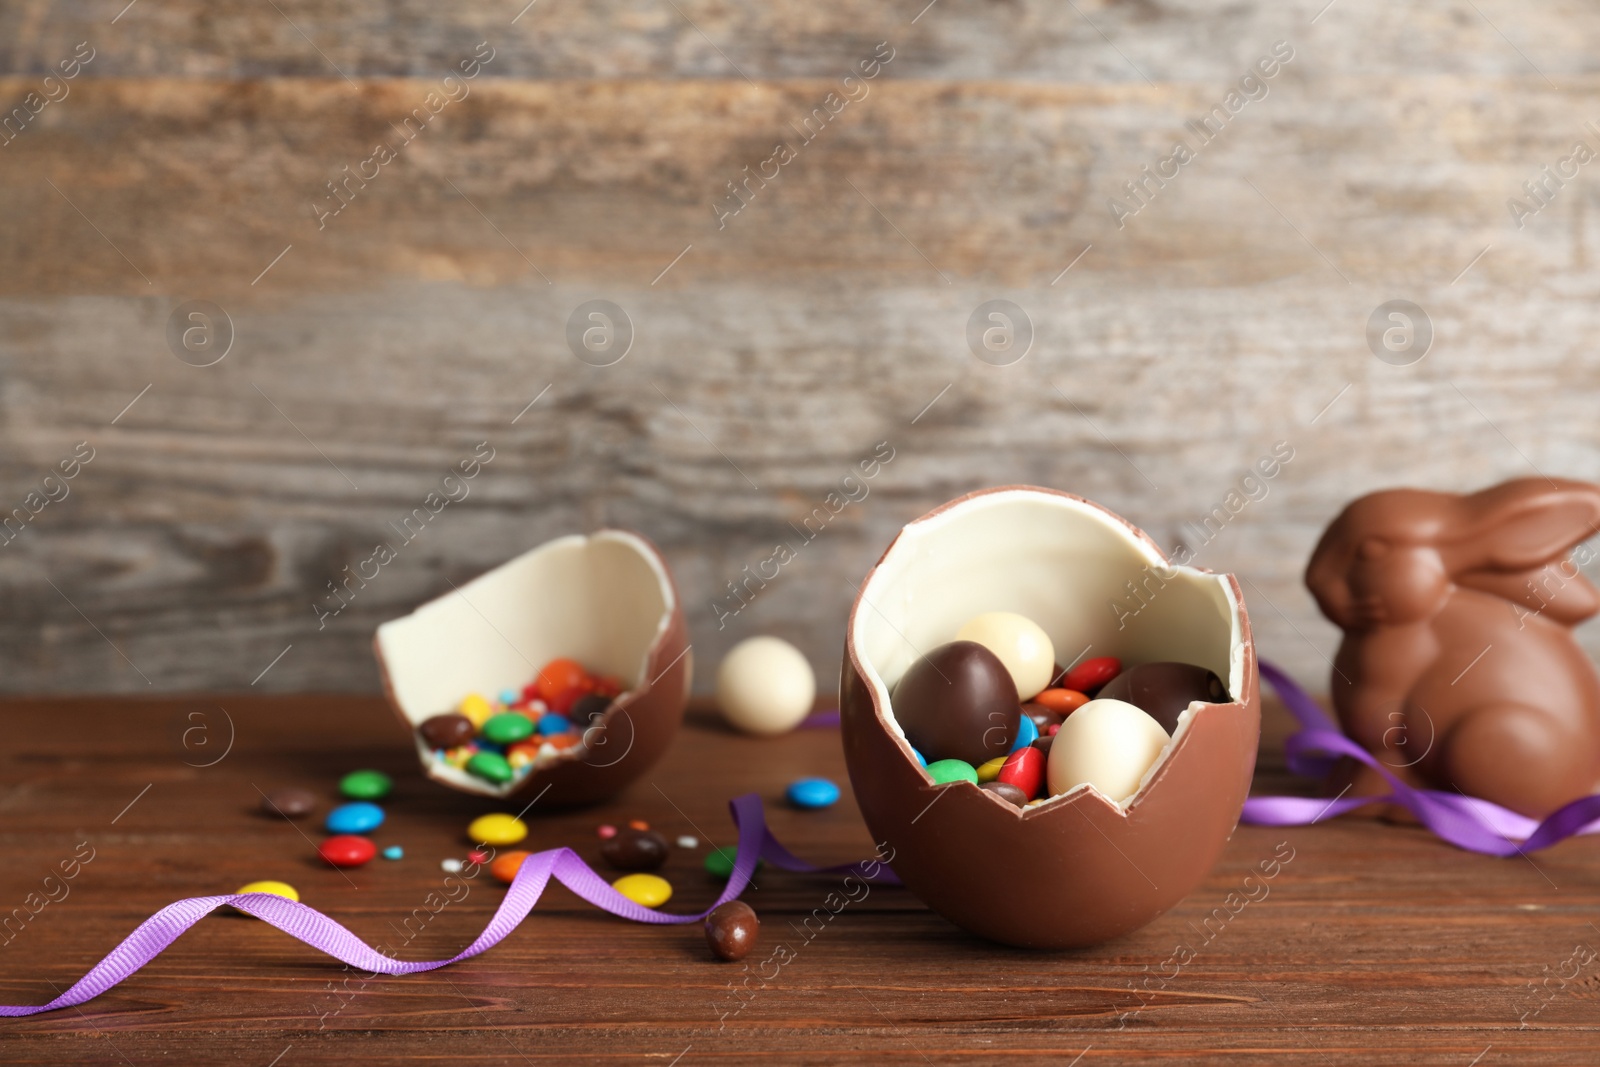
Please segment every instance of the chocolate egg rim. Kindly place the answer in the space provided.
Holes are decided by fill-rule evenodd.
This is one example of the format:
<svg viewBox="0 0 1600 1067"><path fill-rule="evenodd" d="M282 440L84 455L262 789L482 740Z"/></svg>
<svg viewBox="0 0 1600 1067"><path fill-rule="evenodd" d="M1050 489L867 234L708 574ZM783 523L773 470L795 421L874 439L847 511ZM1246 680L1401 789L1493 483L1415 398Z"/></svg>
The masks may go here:
<svg viewBox="0 0 1600 1067"><path fill-rule="evenodd" d="M581 731L586 737L591 729L607 730L621 716L633 727L630 709L650 697L678 661L669 662L652 680L651 667L671 633L681 605L674 581L659 550L643 534L620 528L604 527L590 533L564 535L539 544L399 616L380 624L373 637L373 649L385 698L398 717L410 730L419 761L429 778L458 791L497 798L513 796L531 780L568 765L584 763L593 752L587 743L558 750L542 759L535 773L497 784L432 758L433 749L422 740L416 728L429 717L453 711L460 699L472 691L491 690L497 687L477 685L456 694L448 707L427 707L409 711L399 694L393 665L394 649L386 649L386 637L458 596L472 606L471 592L503 579L505 574L543 554L599 543L625 545L651 572L661 604L651 632L642 647L631 676L639 680L614 698L604 714ZM679 659L689 660L692 654L687 644ZM527 681L540 667L536 665L527 669ZM588 764L601 769L612 764ZM510 645L503 633L498 639Z"/></svg>
<svg viewBox="0 0 1600 1067"><path fill-rule="evenodd" d="M1140 781L1138 789L1118 803L1088 783L1019 808L991 792L988 801L1021 820L1037 819L1090 799L1125 820L1142 801L1155 792L1202 717L1246 713L1256 697L1256 666L1251 630L1239 583L1233 575L1185 564L1174 564L1145 532L1107 508L1071 493L1045 487L1010 485L976 491L953 500L908 523L887 546L858 589L849 615L845 645L850 665L871 696L874 717L921 779L920 792L930 794L930 804L939 790L961 788L988 793L969 781L934 783L918 760L892 711L892 689L860 646L858 624L865 606L882 615L871 595L885 578L885 565L900 551L939 524L957 519L972 509L1024 498L1067 508L1100 524L1142 561L1162 572L1168 582L1179 578L1198 589L1211 586L1220 594L1228 622L1227 685L1230 701L1217 703L1195 700L1180 715L1168 743ZM1016 610L1007 606L984 610Z"/></svg>

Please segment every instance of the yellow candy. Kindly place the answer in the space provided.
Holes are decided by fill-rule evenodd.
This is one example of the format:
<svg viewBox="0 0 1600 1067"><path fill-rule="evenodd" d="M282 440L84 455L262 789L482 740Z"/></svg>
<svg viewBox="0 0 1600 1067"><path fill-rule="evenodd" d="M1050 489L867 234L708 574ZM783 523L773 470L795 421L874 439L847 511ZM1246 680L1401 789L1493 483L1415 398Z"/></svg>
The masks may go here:
<svg viewBox="0 0 1600 1067"><path fill-rule="evenodd" d="M514 816L501 813L483 815L471 822L468 828L468 836L473 842L495 846L505 846L515 844L523 840L529 834L526 824Z"/></svg>
<svg viewBox="0 0 1600 1067"><path fill-rule="evenodd" d="M269 893L296 902L300 900L297 890L289 884L280 881L270 880L263 880L250 883L236 890L237 894L255 893Z"/></svg>
<svg viewBox="0 0 1600 1067"><path fill-rule="evenodd" d="M454 767L463 768L470 759L473 753L471 749L463 746L445 751L445 762Z"/></svg>
<svg viewBox="0 0 1600 1067"><path fill-rule="evenodd" d="M637 873L624 876L612 883L612 887L628 899L643 906L654 908L666 903L672 897L672 887L666 880L652 874Z"/></svg>
<svg viewBox="0 0 1600 1067"><path fill-rule="evenodd" d="M481 730L484 724L494 713L493 707L487 699L479 694L471 694L462 700L457 709L459 713L470 720L475 728Z"/></svg>
<svg viewBox="0 0 1600 1067"><path fill-rule="evenodd" d="M513 769L519 769L530 765L534 760L534 754L524 747L514 747L506 753L507 761Z"/></svg>
<svg viewBox="0 0 1600 1067"><path fill-rule="evenodd" d="M991 759L980 765L976 769L978 781L982 783L996 780L1008 757L1002 756Z"/></svg>

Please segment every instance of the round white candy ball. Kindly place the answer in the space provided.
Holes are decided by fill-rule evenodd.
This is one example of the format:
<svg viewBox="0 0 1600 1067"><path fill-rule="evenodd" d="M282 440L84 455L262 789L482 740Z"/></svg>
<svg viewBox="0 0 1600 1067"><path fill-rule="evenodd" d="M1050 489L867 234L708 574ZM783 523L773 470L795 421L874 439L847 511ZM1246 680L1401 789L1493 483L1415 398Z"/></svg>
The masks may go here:
<svg viewBox="0 0 1600 1067"><path fill-rule="evenodd" d="M1011 675L1021 700L1027 701L1048 686L1055 667L1053 644L1047 634L1036 623L1022 615L1008 612L989 612L974 617L962 626L956 636L957 640L973 641L986 647L999 659Z"/></svg>
<svg viewBox="0 0 1600 1067"><path fill-rule="evenodd" d="M1170 737L1158 722L1140 708L1116 699L1095 699L1074 710L1062 724L1050 747L1047 770L1050 795L1060 795L1087 782L1113 802L1121 803L1136 793L1142 778L1160 756Z"/></svg>
<svg viewBox="0 0 1600 1067"><path fill-rule="evenodd" d="M791 731L811 712L816 694L816 681L810 665L797 648L777 637L758 636L741 641L722 660L717 675L717 696L723 716L734 727L745 732L760 735L775 735Z"/></svg>

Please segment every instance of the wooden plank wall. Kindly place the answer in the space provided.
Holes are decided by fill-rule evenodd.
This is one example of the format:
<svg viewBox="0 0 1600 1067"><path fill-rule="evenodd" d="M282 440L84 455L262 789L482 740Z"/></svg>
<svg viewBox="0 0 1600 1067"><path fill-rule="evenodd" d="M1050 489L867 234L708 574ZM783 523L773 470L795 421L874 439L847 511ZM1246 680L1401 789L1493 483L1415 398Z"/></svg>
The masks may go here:
<svg viewBox="0 0 1600 1067"><path fill-rule="evenodd" d="M1 100L14 102L0 157L0 511L61 489L0 552L0 686L12 691L243 688L284 689L374 689L369 639L375 624L548 537L609 522L643 530L665 549L688 603L703 688L719 653L743 635L772 631L798 642L831 686L853 583L903 523L949 497L988 483L1033 482L1078 491L1121 511L1173 547L1280 441L1294 459L1198 556L1243 576L1263 652L1320 684L1334 640L1298 580L1321 525L1352 495L1398 482L1463 489L1534 472L1598 479L1594 164L1534 200L1522 189L1585 142L1600 152L1600 10L1589 4L1356 0L1230 3L952 0L808 5L709 0L500 0L462 5L362 0L16 0L0 9ZM749 608L719 627L713 601L883 441L895 457ZM325 588L485 440L496 458L353 603L318 629ZM593 298L624 307L636 333L625 360L604 368L576 360L565 339L567 316ZM1422 305L1436 332L1429 355L1408 367L1378 361L1365 341L1368 315L1393 298ZM991 298L1025 308L1036 338L1020 363L991 367L968 351L966 320ZM235 331L225 359L201 368L173 356L167 320L187 300L224 307ZM1229 93L1276 47L1287 59L1227 109ZM85 440L94 456L69 483L41 481ZM1193 156L1159 186L1141 168L1161 168L1181 137ZM1185 125L1221 108L1230 121L1208 144ZM355 172L338 215L327 183ZM729 193L749 169L778 175Z"/></svg>

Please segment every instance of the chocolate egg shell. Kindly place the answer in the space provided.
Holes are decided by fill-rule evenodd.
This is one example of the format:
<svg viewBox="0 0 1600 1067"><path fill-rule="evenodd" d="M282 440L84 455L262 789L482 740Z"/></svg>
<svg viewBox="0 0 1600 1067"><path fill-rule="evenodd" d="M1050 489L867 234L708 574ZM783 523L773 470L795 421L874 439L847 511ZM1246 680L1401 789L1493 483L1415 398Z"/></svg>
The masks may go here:
<svg viewBox="0 0 1600 1067"><path fill-rule="evenodd" d="M975 766L1008 753L1018 733L1020 710L1016 686L1005 664L989 649L975 641L958 640L935 647L912 663L895 688L893 699L894 714L910 743L931 763L955 758Z"/></svg>
<svg viewBox="0 0 1600 1067"><path fill-rule="evenodd" d="M1225 703L1229 700L1226 688L1214 672L1204 667L1180 662L1163 661L1142 664L1127 668L1097 693L1099 699L1114 699L1133 704L1151 716L1170 734L1175 730L1179 716L1195 701L1210 703Z"/></svg>
<svg viewBox="0 0 1600 1067"><path fill-rule="evenodd" d="M535 810L596 802L611 797L651 766L665 750L680 724L689 693L692 664L681 601L664 560L648 540L630 531L609 529L551 540L378 628L374 646L385 694L416 743L419 760L428 776L457 790L495 797L544 794ZM565 750L548 766L501 786L436 760L415 729L422 721L453 708L468 694L522 689L546 661L562 657L574 658L592 672L619 679L625 690L584 734L584 743Z"/></svg>
<svg viewBox="0 0 1600 1067"><path fill-rule="evenodd" d="M1212 868L1237 823L1254 767L1260 711L1255 653L1238 583L1232 577L1169 564L1152 540L1112 512L1072 494L1031 487L1005 487L964 496L907 525L861 584L847 627L841 689L841 732L855 797L874 839L893 849L892 868L911 892L931 908L972 933L1017 946L1059 948L1100 943L1144 926L1188 894ZM1057 647L1117 656L1127 662L1178 661L1206 666L1226 680L1233 702L1200 706L1182 722L1165 754L1126 803L1115 804L1086 787L1021 810L967 782L932 787L913 757L889 696L921 648L934 648L974 613L1011 610L1037 621ZM1154 575L1161 586L1119 630L1106 606L1127 596L1125 582ZM1020 898L1052 901L1049 908L1017 908Z"/></svg>

